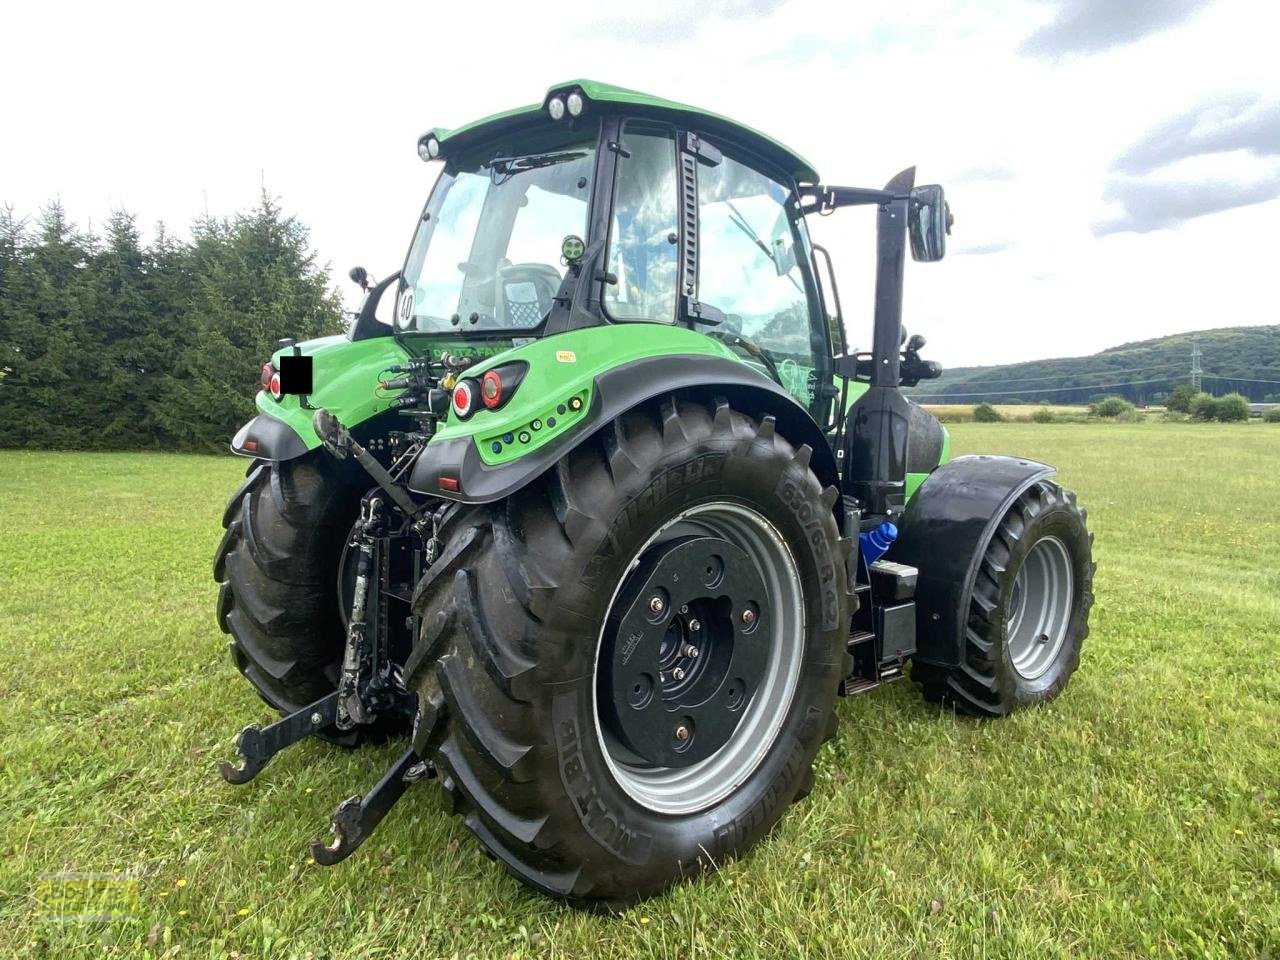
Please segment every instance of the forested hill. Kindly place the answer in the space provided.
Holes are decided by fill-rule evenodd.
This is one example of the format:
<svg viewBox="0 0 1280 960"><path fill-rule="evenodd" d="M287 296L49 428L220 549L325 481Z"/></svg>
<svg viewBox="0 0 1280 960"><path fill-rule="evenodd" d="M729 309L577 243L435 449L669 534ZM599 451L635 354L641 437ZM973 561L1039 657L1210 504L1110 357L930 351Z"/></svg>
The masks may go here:
<svg viewBox="0 0 1280 960"><path fill-rule="evenodd" d="M917 401L972 403L988 400L996 403L1039 402L1069 404L1090 402L1104 395L1119 394L1137 403L1161 401L1177 384L1189 382L1194 336L1199 336L1203 389L1218 396L1235 390L1255 401L1280 400L1280 325L1213 329L1120 345L1090 356L1050 359L998 366L947 369L940 380L924 383L909 393Z"/></svg>

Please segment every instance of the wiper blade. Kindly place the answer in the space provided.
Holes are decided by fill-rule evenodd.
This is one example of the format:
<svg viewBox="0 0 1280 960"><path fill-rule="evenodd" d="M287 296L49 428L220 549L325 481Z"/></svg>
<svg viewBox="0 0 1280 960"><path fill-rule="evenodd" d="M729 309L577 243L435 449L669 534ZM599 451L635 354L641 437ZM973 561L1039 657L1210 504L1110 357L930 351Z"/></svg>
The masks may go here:
<svg viewBox="0 0 1280 960"><path fill-rule="evenodd" d="M729 220L744 233L763 252L764 256L772 262L774 261L773 253L749 224L731 200L725 200L726 204L731 212Z"/></svg>
<svg viewBox="0 0 1280 960"><path fill-rule="evenodd" d="M730 221L752 240L768 260L776 266L777 261L772 250L759 236L731 200L725 201L731 212ZM803 294L803 289L795 277L788 273L785 274L794 286Z"/></svg>
<svg viewBox="0 0 1280 960"><path fill-rule="evenodd" d="M483 164L490 172L494 184L499 185L517 174L531 170L550 166L587 157L587 151L565 151L559 152L508 157L495 157Z"/></svg>

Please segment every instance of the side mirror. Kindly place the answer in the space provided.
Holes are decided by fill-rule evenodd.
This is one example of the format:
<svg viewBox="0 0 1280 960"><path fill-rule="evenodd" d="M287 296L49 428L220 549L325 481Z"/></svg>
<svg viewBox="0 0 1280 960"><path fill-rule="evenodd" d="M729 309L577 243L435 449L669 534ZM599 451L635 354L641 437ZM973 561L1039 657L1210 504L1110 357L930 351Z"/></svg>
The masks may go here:
<svg viewBox="0 0 1280 960"><path fill-rule="evenodd" d="M361 266L354 266L349 272L349 278L363 290L367 291L369 287L369 283L370 279L367 270ZM913 242L913 250L914 248L914 240Z"/></svg>
<svg viewBox="0 0 1280 960"><path fill-rule="evenodd" d="M940 261L945 254L946 237L950 232L954 219L945 200L943 188L937 184L913 187L908 208L908 225L913 259L924 262Z"/></svg>

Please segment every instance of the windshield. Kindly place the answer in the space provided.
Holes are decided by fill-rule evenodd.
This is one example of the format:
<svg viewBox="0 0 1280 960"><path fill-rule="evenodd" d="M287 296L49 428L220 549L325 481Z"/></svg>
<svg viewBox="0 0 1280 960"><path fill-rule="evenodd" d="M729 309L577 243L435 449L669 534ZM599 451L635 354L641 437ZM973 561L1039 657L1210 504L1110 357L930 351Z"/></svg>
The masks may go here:
<svg viewBox="0 0 1280 960"><path fill-rule="evenodd" d="M566 236L586 237L596 138L595 131L542 130L456 158L441 176L416 235L401 280L395 325L402 331L443 333L484 331L529 330L543 323L567 269L561 262L561 245Z"/></svg>

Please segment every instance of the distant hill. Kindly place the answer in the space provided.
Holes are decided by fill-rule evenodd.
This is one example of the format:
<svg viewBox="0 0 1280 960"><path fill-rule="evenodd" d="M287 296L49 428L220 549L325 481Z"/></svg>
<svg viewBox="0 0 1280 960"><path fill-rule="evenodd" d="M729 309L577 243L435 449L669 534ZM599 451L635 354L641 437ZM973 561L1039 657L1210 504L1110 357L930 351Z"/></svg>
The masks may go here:
<svg viewBox="0 0 1280 960"><path fill-rule="evenodd" d="M1116 346L1090 356L1050 359L997 366L967 367L945 370L941 379L924 383L907 393L920 402L976 403L981 401L1071 404L1086 403L1104 395L1119 394L1137 403L1159 402L1179 383L1189 382L1193 332ZM1199 330L1203 388L1217 395L1237 391L1255 401L1280 401L1280 325Z"/></svg>

